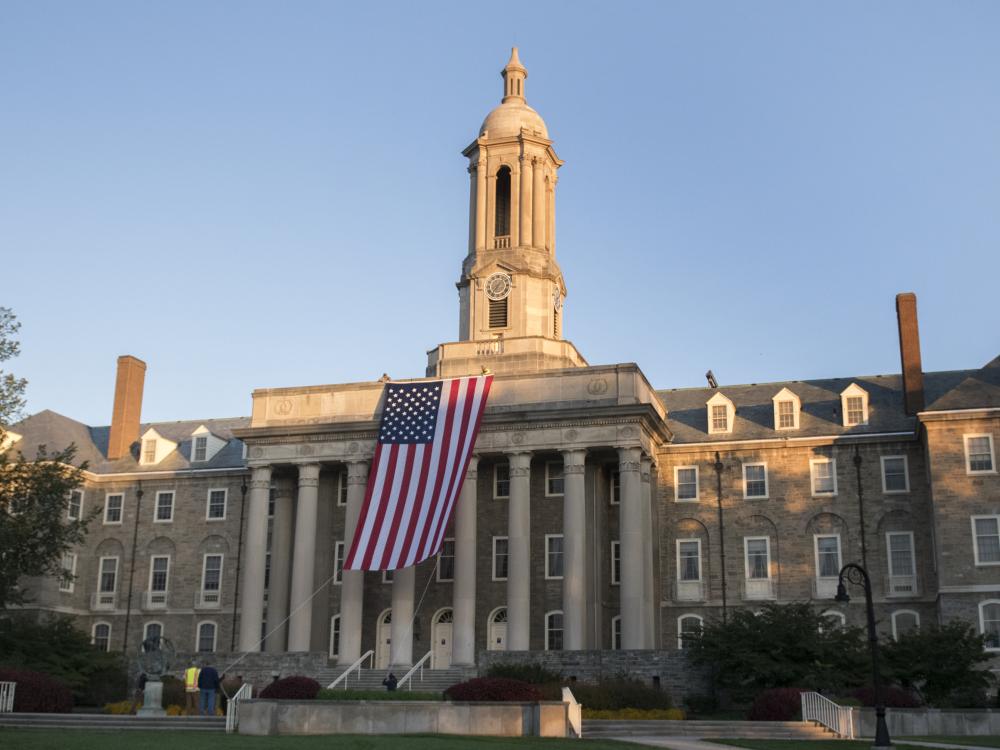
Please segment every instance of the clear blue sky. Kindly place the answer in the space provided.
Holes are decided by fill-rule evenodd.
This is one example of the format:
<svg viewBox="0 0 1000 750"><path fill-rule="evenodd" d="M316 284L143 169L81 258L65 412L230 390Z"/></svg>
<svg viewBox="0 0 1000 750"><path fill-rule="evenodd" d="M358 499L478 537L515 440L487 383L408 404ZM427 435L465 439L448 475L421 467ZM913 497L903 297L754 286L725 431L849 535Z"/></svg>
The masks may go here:
<svg viewBox="0 0 1000 750"><path fill-rule="evenodd" d="M527 99L545 117L563 166L558 193L558 256L568 284L564 332L592 363L637 361L657 388L701 385L708 367L725 383L899 372L893 296L904 289L917 292L926 370L979 367L1000 352L997 293L1000 276L1000 2L552 2L490 6L469 3L5 2L0 7L0 300L21 319L23 352L8 368L29 379L29 412L50 408L94 425L110 419L116 355L129 352L147 361L145 421L249 414L251 389L423 375L427 349L457 337L457 280L467 241L468 177L461 153L501 94L500 70L515 43L528 70Z"/></svg>

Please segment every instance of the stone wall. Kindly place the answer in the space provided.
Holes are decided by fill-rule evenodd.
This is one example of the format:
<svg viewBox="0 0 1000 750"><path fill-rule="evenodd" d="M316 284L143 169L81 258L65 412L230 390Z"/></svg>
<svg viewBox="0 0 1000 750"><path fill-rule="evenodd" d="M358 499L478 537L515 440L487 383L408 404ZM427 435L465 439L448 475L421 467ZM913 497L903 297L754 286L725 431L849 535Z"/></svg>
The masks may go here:
<svg viewBox="0 0 1000 750"><path fill-rule="evenodd" d="M910 736L984 736L1000 734L1000 712L995 712L989 709L946 710L930 709L902 709L886 708L886 723L891 737ZM852 710L855 737L872 737L875 733L876 718L874 709L856 709Z"/></svg>

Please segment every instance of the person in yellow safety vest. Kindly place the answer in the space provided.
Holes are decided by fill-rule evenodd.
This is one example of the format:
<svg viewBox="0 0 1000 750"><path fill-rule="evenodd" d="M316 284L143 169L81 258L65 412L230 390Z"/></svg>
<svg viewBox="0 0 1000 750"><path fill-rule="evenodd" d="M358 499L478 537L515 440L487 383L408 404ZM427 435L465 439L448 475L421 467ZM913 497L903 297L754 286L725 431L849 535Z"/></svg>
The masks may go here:
<svg viewBox="0 0 1000 750"><path fill-rule="evenodd" d="M185 713L188 715L197 715L198 711L198 700L199 692L198 681L200 670L197 664L193 664L184 671L185 700Z"/></svg>

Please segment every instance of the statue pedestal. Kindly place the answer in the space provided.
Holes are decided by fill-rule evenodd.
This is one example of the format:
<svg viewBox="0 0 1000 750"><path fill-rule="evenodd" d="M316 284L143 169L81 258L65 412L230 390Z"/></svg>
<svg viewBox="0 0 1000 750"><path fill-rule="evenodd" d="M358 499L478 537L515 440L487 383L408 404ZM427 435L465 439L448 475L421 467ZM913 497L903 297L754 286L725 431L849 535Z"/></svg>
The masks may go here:
<svg viewBox="0 0 1000 750"><path fill-rule="evenodd" d="M158 679L151 678L147 680L144 690L143 701L143 706L137 712L137 716L158 717L165 716L166 712L162 707L162 693L163 683Z"/></svg>

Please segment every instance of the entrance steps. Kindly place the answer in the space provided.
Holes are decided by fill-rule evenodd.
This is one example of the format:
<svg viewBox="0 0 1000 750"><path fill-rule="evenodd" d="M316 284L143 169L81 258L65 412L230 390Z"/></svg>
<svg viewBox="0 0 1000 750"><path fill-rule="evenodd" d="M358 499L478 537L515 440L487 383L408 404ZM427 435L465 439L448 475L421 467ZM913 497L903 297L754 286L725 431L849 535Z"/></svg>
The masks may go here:
<svg viewBox="0 0 1000 750"><path fill-rule="evenodd" d="M437 670L424 669L422 677L419 670L401 690L405 691L410 690L418 692L441 692L453 685L475 676L475 669L453 668ZM361 669L360 674L356 670L345 680L347 689L355 690L384 690L382 682L389 673L389 669ZM343 674L343 667L335 667L318 672L315 678L324 688ZM405 671L393 672L399 680L405 675ZM344 688L344 683L339 683L338 688Z"/></svg>
<svg viewBox="0 0 1000 750"><path fill-rule="evenodd" d="M587 738L672 737L722 738L792 740L835 739L838 737L824 727L811 722L778 722L758 721L640 720L630 721L608 720L585 720L583 722L583 736Z"/></svg>
<svg viewBox="0 0 1000 750"><path fill-rule="evenodd" d="M143 717L128 715L120 715L80 713L61 714L45 713L0 713L0 728L33 728L54 730L77 730L81 729L110 731L129 730L143 730L154 731L163 729L225 732L225 717L202 717L190 716L168 717Z"/></svg>

